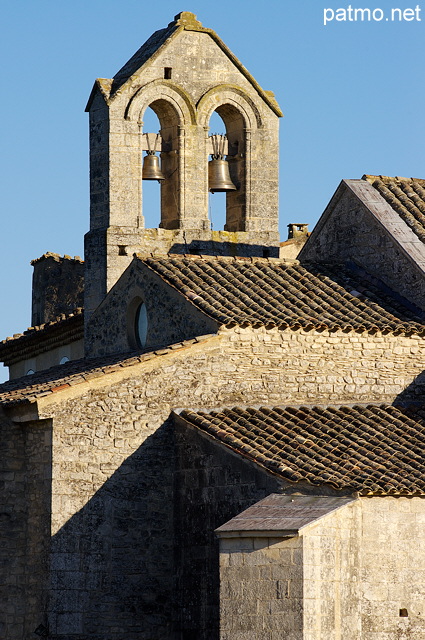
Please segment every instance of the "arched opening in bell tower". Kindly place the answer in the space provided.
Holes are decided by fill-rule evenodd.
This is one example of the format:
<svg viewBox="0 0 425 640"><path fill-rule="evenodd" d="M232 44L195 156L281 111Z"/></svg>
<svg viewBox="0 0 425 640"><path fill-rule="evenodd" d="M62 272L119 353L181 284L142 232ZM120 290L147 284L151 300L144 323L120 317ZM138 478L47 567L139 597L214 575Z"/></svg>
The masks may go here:
<svg viewBox="0 0 425 640"><path fill-rule="evenodd" d="M228 232L245 231L246 199L246 187L245 154L246 144L245 137L246 127L243 116L236 107L230 104L222 104L212 112L209 122L209 135L216 133L225 134L226 138L224 145L226 165L224 165L226 173L229 177L230 187L226 188L224 183L222 192L209 193L209 213L213 231L223 229ZM209 192L213 191L210 179Z"/></svg>
<svg viewBox="0 0 425 640"><path fill-rule="evenodd" d="M151 179L143 179L142 187L143 193L143 212L146 228L154 228L159 227L161 220L161 185L159 180ZM158 118L154 111L148 106L143 116L143 146L154 146L156 141L152 134L159 133L160 129L160 123ZM143 169L146 165L147 150L145 149L143 153ZM161 144L159 144L158 152L161 152ZM147 140L146 134L151 134Z"/></svg>
<svg viewBox="0 0 425 640"><path fill-rule="evenodd" d="M143 151L142 186L142 206L146 228L159 227L167 229L175 229L179 227L179 173L178 169L179 157L178 151L179 145L179 123L177 113L171 104L163 98L152 102L148 105L142 117L143 126L141 140L141 146ZM149 155L156 156L157 160L153 166L153 177L146 179L146 173L145 168L152 170L152 164L144 159ZM156 171L160 173L156 180Z"/></svg>
<svg viewBox="0 0 425 640"><path fill-rule="evenodd" d="M215 231L224 229L226 224L226 192L211 192L210 190L208 201L208 213L211 229ZM215 110L211 116L209 123L209 135L226 135L226 128L223 120Z"/></svg>

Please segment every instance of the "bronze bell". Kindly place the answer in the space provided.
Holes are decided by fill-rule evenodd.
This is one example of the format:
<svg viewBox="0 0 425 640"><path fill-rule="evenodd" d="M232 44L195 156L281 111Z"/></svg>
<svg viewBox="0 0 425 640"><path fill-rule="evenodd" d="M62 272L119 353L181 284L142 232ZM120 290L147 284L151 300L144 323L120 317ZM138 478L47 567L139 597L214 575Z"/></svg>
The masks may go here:
<svg viewBox="0 0 425 640"><path fill-rule="evenodd" d="M209 162L208 169L209 189L212 193L219 192L224 192L236 190L236 186L231 181L228 162L224 159L227 136L220 134L214 134L210 137L213 150L212 158Z"/></svg>
<svg viewBox="0 0 425 640"><path fill-rule="evenodd" d="M143 161L142 176L142 180L156 180L160 181L165 179L160 167L159 157L153 152L148 152Z"/></svg>
<svg viewBox="0 0 425 640"><path fill-rule="evenodd" d="M221 159L214 158L208 162L208 173L209 189L212 193L232 191L237 189L230 177L228 161Z"/></svg>

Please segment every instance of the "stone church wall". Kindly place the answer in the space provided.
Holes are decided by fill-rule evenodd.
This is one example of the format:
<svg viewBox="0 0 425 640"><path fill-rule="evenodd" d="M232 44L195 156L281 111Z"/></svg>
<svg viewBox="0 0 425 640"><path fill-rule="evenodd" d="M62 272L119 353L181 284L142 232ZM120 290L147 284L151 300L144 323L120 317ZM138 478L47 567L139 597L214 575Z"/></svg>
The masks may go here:
<svg viewBox="0 0 425 640"><path fill-rule="evenodd" d="M359 549L361 560L361 569L359 573L362 588L358 590L361 603L361 614L362 636L382 640L397 638L405 640L425 640L424 596L425 590L425 548L422 541L425 518L425 501L424 497L406 498L397 498L388 497L361 499L362 522ZM323 633L319 640L326 640Z"/></svg>
<svg viewBox="0 0 425 640"><path fill-rule="evenodd" d="M229 343L226 349L231 380L230 389L233 384L242 385L241 402L255 404L258 400L266 405L327 403L392 402L396 399L420 399L423 392L423 355L425 351L425 339L418 336L371 335L354 332L305 331L253 330L249 328L222 329ZM251 400L253 388L257 401Z"/></svg>
<svg viewBox="0 0 425 640"><path fill-rule="evenodd" d="M167 639L171 637L174 552L175 514L173 510L175 459L175 431L169 420L170 412L178 407L211 409L218 406L291 404L341 402L392 401L408 386L412 395L421 388L413 382L420 375L425 345L423 338L316 332L298 332L244 328L225 329L203 341L162 352L152 359L129 367L117 367L115 371L42 398L38 402L39 417L53 420L51 452L52 459L51 566L50 631L53 638L80 640L121 640L124 628L134 640ZM262 497L252 486L241 500L234 486L222 490L229 504L244 507ZM18 640L20 634L9 633L8 640ZM29 433L35 433L37 428L28 425ZM236 496L234 504L229 498L234 492ZM236 514L227 512L225 518Z"/></svg>

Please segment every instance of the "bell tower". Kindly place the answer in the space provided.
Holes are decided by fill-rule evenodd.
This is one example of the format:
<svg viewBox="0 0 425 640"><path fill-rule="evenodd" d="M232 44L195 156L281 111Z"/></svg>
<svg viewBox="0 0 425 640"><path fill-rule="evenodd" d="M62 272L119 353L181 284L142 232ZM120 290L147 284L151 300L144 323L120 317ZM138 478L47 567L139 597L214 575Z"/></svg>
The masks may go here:
<svg viewBox="0 0 425 640"><path fill-rule="evenodd" d="M278 119L282 114L272 92L264 91L212 29L204 28L193 13L182 12L164 29L155 32L112 79L97 79L86 108L90 115L90 230L85 237L85 310L88 318L130 263L134 252L145 254L194 253L217 255L278 256ZM161 220L158 228L146 229L143 206L143 184L146 179L157 179L160 183ZM226 192L226 223L223 230L212 230L208 215L209 190ZM225 136L211 136L209 122L214 111L220 115L225 125ZM159 131L145 131L143 117L149 106L159 119Z"/></svg>

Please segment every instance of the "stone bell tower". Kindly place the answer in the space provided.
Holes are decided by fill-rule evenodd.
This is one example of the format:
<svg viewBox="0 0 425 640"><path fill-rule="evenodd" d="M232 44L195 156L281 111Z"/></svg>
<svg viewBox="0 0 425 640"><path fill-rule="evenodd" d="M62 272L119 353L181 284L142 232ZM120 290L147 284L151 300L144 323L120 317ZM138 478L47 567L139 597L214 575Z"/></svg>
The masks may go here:
<svg viewBox="0 0 425 640"><path fill-rule="evenodd" d="M90 230L86 235L85 258L86 313L88 318L129 264L134 254L198 253L216 255L278 256L278 119L282 114L272 92L264 91L216 34L203 26L192 13L182 12L164 29L156 31L112 79L97 79L87 105L90 116L90 191L91 197ZM222 139L222 149L233 188L226 191L226 223L223 231L212 231L208 217L208 161L214 152L213 141L209 135L209 121L214 110L222 117L227 137ZM161 221L158 229L145 229L143 211L143 152L153 151L155 145L160 155L161 181ZM160 132L144 131L143 116L149 106L158 115Z"/></svg>

